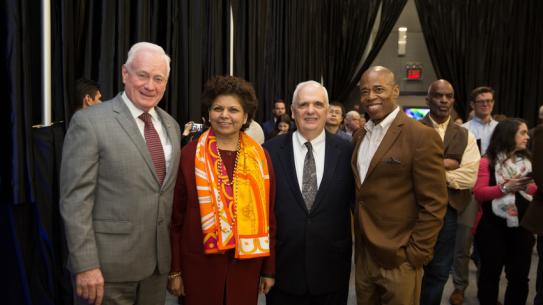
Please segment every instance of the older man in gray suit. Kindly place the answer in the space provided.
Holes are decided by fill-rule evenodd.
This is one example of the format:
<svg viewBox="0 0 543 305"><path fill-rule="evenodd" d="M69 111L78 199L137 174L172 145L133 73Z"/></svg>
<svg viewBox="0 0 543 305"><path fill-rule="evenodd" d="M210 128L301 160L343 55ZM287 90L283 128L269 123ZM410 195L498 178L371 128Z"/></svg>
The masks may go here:
<svg viewBox="0 0 543 305"><path fill-rule="evenodd" d="M126 89L110 101L77 112L72 119L65 139L60 179L61 189L60 209L64 221L69 252L68 268L74 275L76 294L76 303L97 304L164 304L167 277L170 267L170 246L168 229L170 218L172 201L180 154L180 128L176 121L164 111L156 106L162 98L167 85L170 59L161 47L150 43L143 42L136 44L130 49L126 63L122 66L122 78Z"/></svg>

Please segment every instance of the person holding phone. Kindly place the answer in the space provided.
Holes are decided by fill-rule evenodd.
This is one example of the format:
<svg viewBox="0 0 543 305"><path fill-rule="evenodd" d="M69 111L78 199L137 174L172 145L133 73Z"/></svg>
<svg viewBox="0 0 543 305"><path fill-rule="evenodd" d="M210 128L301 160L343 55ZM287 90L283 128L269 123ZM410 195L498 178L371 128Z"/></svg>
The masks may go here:
<svg viewBox="0 0 543 305"><path fill-rule="evenodd" d="M195 139L196 139L203 133L204 129L204 124L200 123L196 123L193 121L188 121L184 126L184 128L182 134L181 145L184 146L188 143ZM205 122L204 118L201 119Z"/></svg>
<svg viewBox="0 0 543 305"><path fill-rule="evenodd" d="M532 233L519 225L537 188L531 177L532 166L529 153L526 148L529 139L527 126L526 122L520 119L506 119L497 125L491 138L486 154L481 158L477 181L473 189L475 199L480 203L483 213L476 230L475 238L480 256L480 275L478 281L478 298L481 305L497 304L500 275L504 266L508 282L505 295L504 305L521 305L526 303L528 292L528 275L530 268L534 237Z"/></svg>

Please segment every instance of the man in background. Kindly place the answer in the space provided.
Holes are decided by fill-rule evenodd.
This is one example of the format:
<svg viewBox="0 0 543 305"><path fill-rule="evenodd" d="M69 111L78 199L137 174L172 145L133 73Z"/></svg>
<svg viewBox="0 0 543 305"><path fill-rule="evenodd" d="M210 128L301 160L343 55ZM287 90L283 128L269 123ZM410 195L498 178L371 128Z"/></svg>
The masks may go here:
<svg viewBox="0 0 543 305"><path fill-rule="evenodd" d="M437 305L441 304L443 289L448 279L453 262L455 241L457 226L457 214L462 212L471 200L471 189L476 182L480 156L475 137L470 132L453 121L452 114L454 103L454 91L452 85L447 80L437 80L430 85L426 99L430 112L420 122L435 129L444 143L444 164L448 190L448 204L443 226L439 234L434 250L434 255L431 261L425 266L421 294L421 304L430 305Z"/></svg>
<svg viewBox="0 0 543 305"><path fill-rule="evenodd" d="M73 112L96 104L101 103L102 95L100 89L99 84L95 81L83 78L81 78L76 81L75 90L75 95L74 102L72 106Z"/></svg>
<svg viewBox="0 0 543 305"><path fill-rule="evenodd" d="M175 119L157 106L165 92L170 69L170 58L160 46L141 41L130 48L126 62L122 67L122 79L126 89L110 101L75 112L64 142L60 179L60 210L64 223L69 254L68 268L74 276L76 295L75 304L127 304L164 305L167 277L170 270L170 249L169 228L174 188L180 159L180 128Z"/></svg>
<svg viewBox="0 0 543 305"><path fill-rule="evenodd" d="M275 128L275 123L276 121L281 115L286 114L286 105L285 101L281 99L278 99L274 101L274 106L272 110L273 117L269 120L264 122L262 125L262 129L263 129L266 140L270 138L273 134L273 132Z"/></svg>
<svg viewBox="0 0 543 305"><path fill-rule="evenodd" d="M443 162L443 142L434 130L407 117L397 104L399 89L392 71L384 67L374 66L365 71L360 80L361 104L371 120L353 136L354 149L352 161L356 187L355 218L356 266L356 283L357 305L395 304L416 305L420 304L420 294L423 271L423 266L431 260L435 243L441 228L447 205L447 187Z"/></svg>
<svg viewBox="0 0 543 305"><path fill-rule="evenodd" d="M341 129L343 121L344 115L345 110L343 105L336 101L330 103L325 126L326 129L329 133L334 134L347 141L352 142L352 136Z"/></svg>
<svg viewBox="0 0 543 305"><path fill-rule="evenodd" d="M350 110L345 116L344 125L346 133L352 136L355 132L363 126L361 118L361 115L356 111L354 110ZM365 119L364 122L365 124Z"/></svg>
<svg viewBox="0 0 543 305"><path fill-rule="evenodd" d="M464 292L469 284L469 269L470 253L473 241L473 236L471 231L474 224L479 205L473 198L468 205L462 212L458 213L455 249L455 253L453 265L453 283L455 288L449 299L451 305L461 305L464 301ZM492 114L494 103L494 97L495 93L493 89L486 86L482 86L474 89L471 93L470 104L473 111L473 118L462 125L471 132L475 137L478 144L481 156L485 154L490 141L491 136L498 122L492 118Z"/></svg>

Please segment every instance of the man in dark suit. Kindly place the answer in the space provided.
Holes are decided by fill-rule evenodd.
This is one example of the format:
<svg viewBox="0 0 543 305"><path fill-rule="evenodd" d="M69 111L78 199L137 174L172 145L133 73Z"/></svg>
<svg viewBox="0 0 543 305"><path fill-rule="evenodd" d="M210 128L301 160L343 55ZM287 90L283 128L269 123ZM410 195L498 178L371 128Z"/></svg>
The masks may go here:
<svg viewBox="0 0 543 305"><path fill-rule="evenodd" d="M77 304L118 304L164 304L167 278L170 267L170 245L169 232L173 195L180 157L180 128L175 119L156 106L162 98L168 81L170 59L161 47L150 43L142 42L136 44L130 49L126 63L122 66L122 79L126 89L109 101L77 111L72 119L64 143L60 177L61 192L60 209L64 222L69 253L68 267L74 276Z"/></svg>
<svg viewBox="0 0 543 305"><path fill-rule="evenodd" d="M272 110L273 116L271 120L265 121L262 125L262 127L264 134L266 140L270 138L272 136L275 129L275 125L277 120L281 115L286 114L287 114L285 101L281 99L278 99L274 101L274 107Z"/></svg>
<svg viewBox="0 0 543 305"><path fill-rule="evenodd" d="M466 129L454 123L450 116L454 103L454 90L451 84L445 80L437 80L430 85L426 99L430 112L420 122L436 130L444 144L444 163L448 188L449 202L444 220L444 224L439 234L437 242L434 248L434 256L431 262L425 266L421 293L421 304L428 305L437 305L441 304L443 288L449 277L454 257L457 226L457 215L462 212L471 201L471 189L476 182L479 165L480 155L474 135Z"/></svg>
<svg viewBox="0 0 543 305"><path fill-rule="evenodd" d="M354 149L352 163L352 167L355 174L356 196L355 212L356 270L357 305L397 304L412 305L419 305L423 265L431 260L434 246L445 214L447 202L447 190L443 160L443 143L438 134L432 129L407 117L400 109L396 103L399 93L399 88L395 81L393 72L384 67L376 66L365 71L360 81L361 103L371 120L353 136Z"/></svg>
<svg viewBox="0 0 543 305"><path fill-rule="evenodd" d="M326 89L320 83L309 81L299 84L294 92L292 110L298 131L270 139L264 146L270 154L276 175L282 178L277 180L276 193L277 242L276 251L276 280L275 285L267 297L267 304L278 305L331 304L344 305L347 301L349 276L350 272L352 239L350 213L354 197L353 178L349 161L352 151L351 144L325 131L325 126L329 105Z"/></svg>

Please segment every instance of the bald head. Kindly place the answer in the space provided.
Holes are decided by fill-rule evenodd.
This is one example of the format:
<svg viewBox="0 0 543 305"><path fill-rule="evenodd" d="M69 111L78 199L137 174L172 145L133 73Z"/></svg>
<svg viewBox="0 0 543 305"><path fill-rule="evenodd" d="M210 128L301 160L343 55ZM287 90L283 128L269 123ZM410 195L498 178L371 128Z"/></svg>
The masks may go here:
<svg viewBox="0 0 543 305"><path fill-rule="evenodd" d="M430 109L430 116L438 123L442 123L446 122L449 118L451 114L453 108L454 102L454 90L451 84L445 80L441 79L435 81L429 86L426 101Z"/></svg>
<svg viewBox="0 0 543 305"><path fill-rule="evenodd" d="M361 84L371 75L378 75L382 76L387 83L393 86L396 85L395 76L393 72L389 69L383 66L373 66L364 72L361 78L360 83Z"/></svg>
<svg viewBox="0 0 543 305"><path fill-rule="evenodd" d="M387 116L397 107L396 102L399 95L399 88L395 81L394 73L386 67L378 66L374 66L365 71L360 80L361 106L363 106L373 122L378 123Z"/></svg>
<svg viewBox="0 0 543 305"><path fill-rule="evenodd" d="M431 83L428 89L428 92L427 96L431 96L435 91L441 88L447 88L454 92L454 90L452 86L448 81L443 79L439 79Z"/></svg>

